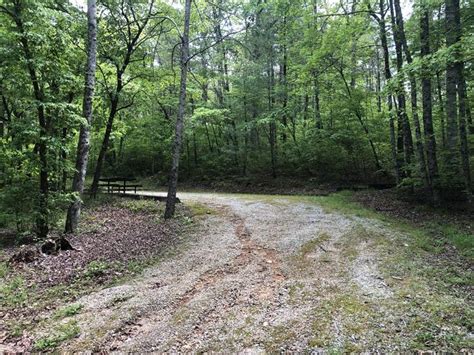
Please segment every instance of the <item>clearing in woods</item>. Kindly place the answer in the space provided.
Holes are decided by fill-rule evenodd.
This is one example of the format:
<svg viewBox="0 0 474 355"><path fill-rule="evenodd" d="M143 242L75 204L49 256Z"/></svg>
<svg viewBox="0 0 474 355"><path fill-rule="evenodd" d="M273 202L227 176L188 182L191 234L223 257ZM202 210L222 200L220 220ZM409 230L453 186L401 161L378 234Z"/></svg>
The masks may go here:
<svg viewBox="0 0 474 355"><path fill-rule="evenodd" d="M429 348L460 349L472 347L472 337L469 313L472 308L467 290L444 287L436 265L429 262L429 253L419 251L419 239L409 231L374 218L358 216L326 208L313 199L299 197L182 193L179 198L199 210L200 216L193 231L179 252L147 270L138 278L128 283L88 295L78 301L82 306L81 312L73 317L80 329L80 335L62 345L63 350L99 349L125 351L245 351L249 352L318 350L353 351L425 349Z"/></svg>

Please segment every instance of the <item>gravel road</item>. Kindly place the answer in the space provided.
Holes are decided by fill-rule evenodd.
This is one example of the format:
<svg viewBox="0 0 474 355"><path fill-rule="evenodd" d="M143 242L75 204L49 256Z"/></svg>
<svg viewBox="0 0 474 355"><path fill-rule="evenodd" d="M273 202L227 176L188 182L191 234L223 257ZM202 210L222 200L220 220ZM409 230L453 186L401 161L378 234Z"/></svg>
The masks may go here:
<svg viewBox="0 0 474 355"><path fill-rule="evenodd" d="M108 288L80 299L83 309L75 318L81 330L79 337L63 345L63 350L85 350L182 352L225 351L252 353L282 351L301 351L318 352L323 350L356 351L393 351L406 349L410 338L407 317L401 307L405 299L381 276L380 267L386 257L374 240L394 238L395 233L379 221L327 212L319 205L295 197L215 194L205 193L182 193L178 195L184 203L205 205L211 211L197 219L192 233L179 251L154 267L148 269L138 278L124 285Z"/></svg>

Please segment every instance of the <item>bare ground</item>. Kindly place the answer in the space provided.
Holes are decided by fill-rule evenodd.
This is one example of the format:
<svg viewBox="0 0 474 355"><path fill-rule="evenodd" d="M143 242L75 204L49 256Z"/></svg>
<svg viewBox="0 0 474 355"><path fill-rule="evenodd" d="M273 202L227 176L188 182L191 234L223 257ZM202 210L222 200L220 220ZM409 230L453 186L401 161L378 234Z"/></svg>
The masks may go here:
<svg viewBox="0 0 474 355"><path fill-rule="evenodd" d="M380 221L328 212L320 206L305 199L290 197L185 193L179 196L186 204L204 204L211 211L203 214L180 252L146 271L132 282L99 291L79 299L77 303L83 306L80 313L61 321L69 322L73 319L79 327L79 336L62 344L61 350L72 351L80 350L184 352L225 351L252 353L282 351L345 351L466 350L473 349L472 321L472 299L469 294L433 286L431 278L421 271L424 260L406 260L406 251L411 248L411 237ZM36 337L49 335L53 323L43 325L37 332Z"/></svg>

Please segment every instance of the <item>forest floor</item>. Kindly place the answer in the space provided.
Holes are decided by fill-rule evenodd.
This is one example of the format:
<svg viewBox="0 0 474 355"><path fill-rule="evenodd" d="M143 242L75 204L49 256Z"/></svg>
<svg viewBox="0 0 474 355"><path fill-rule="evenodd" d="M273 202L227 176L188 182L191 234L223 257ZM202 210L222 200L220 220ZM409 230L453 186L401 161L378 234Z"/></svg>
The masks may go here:
<svg viewBox="0 0 474 355"><path fill-rule="evenodd" d="M306 197L301 196L245 195L210 193L179 193L193 217L181 214L180 243L173 243L172 251L161 257L137 275L110 286L92 290L44 316L28 329L30 349L45 350L53 348L69 351L89 350L198 352L209 351L242 351L251 353L281 351L333 351L474 350L474 334L473 280L472 219L462 218L421 227L402 216L387 216L353 202L348 194ZM366 205L368 198L359 197Z"/></svg>

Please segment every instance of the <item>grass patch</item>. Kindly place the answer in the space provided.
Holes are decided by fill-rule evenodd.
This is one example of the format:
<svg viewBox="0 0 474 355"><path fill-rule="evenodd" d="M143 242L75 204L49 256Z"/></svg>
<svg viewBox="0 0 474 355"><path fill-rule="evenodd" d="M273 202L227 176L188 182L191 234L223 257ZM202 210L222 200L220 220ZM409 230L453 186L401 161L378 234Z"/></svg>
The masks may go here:
<svg viewBox="0 0 474 355"><path fill-rule="evenodd" d="M0 278L4 278L8 273L9 269L8 264L5 260L5 262L0 262Z"/></svg>
<svg viewBox="0 0 474 355"><path fill-rule="evenodd" d="M437 349L448 351L458 351L462 349L472 349L473 309L469 302L469 289L474 285L472 272L464 266L472 264L474 251L474 235L453 224L433 219L412 223L395 217L387 216L351 201L352 192L343 192L324 197L299 197L307 201L318 203L328 212L344 213L350 218L356 217L380 220L387 227L385 232L364 228L362 222L341 239L343 255L349 259L353 258L351 245L357 245L362 241L368 241L383 260L379 265L380 270L395 294L400 313L405 319L404 323L396 325L402 329L401 334L393 333L393 337L387 338L394 344L404 342L406 349L414 350ZM332 348L335 344L330 332L334 330L331 321L335 314L352 315L350 324L342 319L344 332L364 338L364 329L376 329L370 338L384 338L383 334L371 325L379 316L356 300L348 300L342 295L324 302L324 306L317 312L313 327L315 335L310 344L316 347ZM343 339L343 345L338 350L346 352L359 351L357 341L348 342Z"/></svg>
<svg viewBox="0 0 474 355"><path fill-rule="evenodd" d="M54 315L53 314L53 318L58 319L60 319L73 316L79 313L83 306L82 304L73 304L66 306L56 311Z"/></svg>
<svg viewBox="0 0 474 355"><path fill-rule="evenodd" d="M351 199L354 193L350 191L342 191L340 192L331 194L327 196L303 196L297 197L307 201L316 203L320 205L328 212L335 212L358 217L367 218L374 218L381 219L381 215L375 211L368 209L353 201Z"/></svg>
<svg viewBox="0 0 474 355"><path fill-rule="evenodd" d="M460 255L474 263L474 235L463 231L454 225L448 223L428 222L423 225L414 225L396 218L383 215L381 213L365 207L356 202L352 201L353 192L349 191L343 191L326 196L307 196L289 197L291 200L295 199L316 203L320 205L328 212L335 212L362 218L377 219L389 225L399 232L405 233L410 235L408 242L413 250L417 253L428 252L434 254L441 254L446 250L446 246L454 246Z"/></svg>
<svg viewBox="0 0 474 355"><path fill-rule="evenodd" d="M472 262L474 262L474 235L461 231L455 227L451 225L439 225L439 229L445 239L458 250L460 254L467 258Z"/></svg>
<svg viewBox="0 0 474 355"><path fill-rule="evenodd" d="M67 340L75 337L79 334L80 330L78 325L76 321L70 321L59 326L50 332L53 334L41 338L36 341L34 345L34 349L38 351L42 351L49 350L56 348L58 345Z"/></svg>
<svg viewBox="0 0 474 355"><path fill-rule="evenodd" d="M359 352L362 350L358 345L351 342L347 335L349 335L353 338L364 335L369 327L369 321L371 317L371 313L369 307L354 296L338 292L332 299L322 301L321 306L317 308L313 316L312 329L314 334L309 343L311 347L331 349L337 353ZM341 328L341 334L335 334L335 328ZM337 343L337 337L340 344Z"/></svg>
<svg viewBox="0 0 474 355"><path fill-rule="evenodd" d="M17 307L25 305L28 298L28 292L25 283L24 279L20 276L16 276L9 281L3 280L0 286L0 304L2 308L8 308Z"/></svg>

